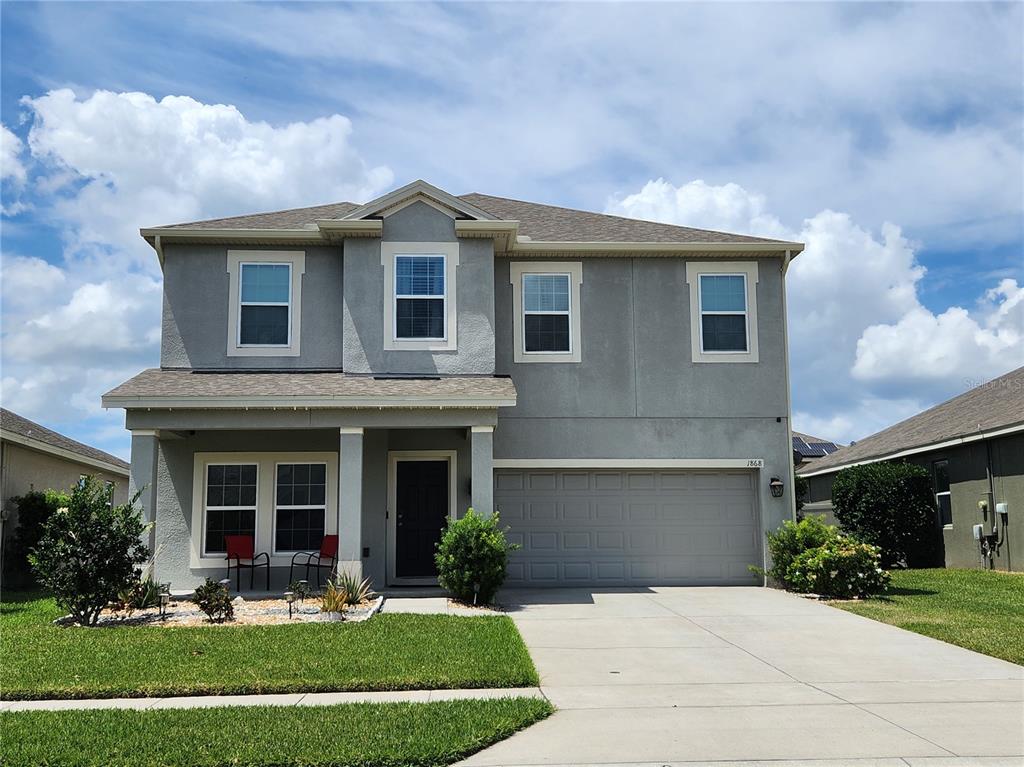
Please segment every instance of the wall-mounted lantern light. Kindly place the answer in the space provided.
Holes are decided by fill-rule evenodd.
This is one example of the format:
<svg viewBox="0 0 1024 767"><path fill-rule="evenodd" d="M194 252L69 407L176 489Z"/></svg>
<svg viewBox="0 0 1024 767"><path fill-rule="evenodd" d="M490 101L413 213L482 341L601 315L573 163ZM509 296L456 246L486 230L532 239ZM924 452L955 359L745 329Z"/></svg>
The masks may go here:
<svg viewBox="0 0 1024 767"><path fill-rule="evenodd" d="M784 489L784 483L779 477L772 477L770 480L769 485L772 497L777 498L782 497Z"/></svg>

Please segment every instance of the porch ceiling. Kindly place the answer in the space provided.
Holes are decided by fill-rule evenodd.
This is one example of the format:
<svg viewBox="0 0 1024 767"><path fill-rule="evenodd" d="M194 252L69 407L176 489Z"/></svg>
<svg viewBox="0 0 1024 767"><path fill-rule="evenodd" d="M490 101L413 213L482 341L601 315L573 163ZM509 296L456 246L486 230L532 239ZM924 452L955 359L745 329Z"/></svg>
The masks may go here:
<svg viewBox="0 0 1024 767"><path fill-rule="evenodd" d="M229 409L288 408L492 408L516 405L516 390L511 379L491 376L379 377L333 372L213 372L183 370L148 369L103 395L103 407L138 408Z"/></svg>

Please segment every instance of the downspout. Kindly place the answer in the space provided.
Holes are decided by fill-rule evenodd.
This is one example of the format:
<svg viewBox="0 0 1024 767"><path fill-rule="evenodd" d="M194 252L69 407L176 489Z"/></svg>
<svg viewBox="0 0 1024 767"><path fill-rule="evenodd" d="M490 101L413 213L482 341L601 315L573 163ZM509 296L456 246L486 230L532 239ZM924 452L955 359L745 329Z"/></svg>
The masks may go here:
<svg viewBox="0 0 1024 767"><path fill-rule="evenodd" d="M791 520L796 522L796 505L795 466L793 462L793 448L792 409L790 377L790 363L788 337L788 316L786 282L786 277L791 259L791 251L786 249L781 268L782 281L783 342L784 346L784 356L786 391L787 423L787 432L788 436L787 449L789 468L789 481L793 486L790 494Z"/></svg>

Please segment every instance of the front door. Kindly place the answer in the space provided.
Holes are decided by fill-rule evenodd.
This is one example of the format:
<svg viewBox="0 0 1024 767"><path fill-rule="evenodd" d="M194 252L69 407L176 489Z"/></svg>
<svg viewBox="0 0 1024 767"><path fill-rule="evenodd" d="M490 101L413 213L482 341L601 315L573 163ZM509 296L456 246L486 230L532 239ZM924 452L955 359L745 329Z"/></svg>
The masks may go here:
<svg viewBox="0 0 1024 767"><path fill-rule="evenodd" d="M435 545L439 541L449 513L449 461L442 460L398 460L395 465L395 576L400 579L437 578L434 559Z"/></svg>

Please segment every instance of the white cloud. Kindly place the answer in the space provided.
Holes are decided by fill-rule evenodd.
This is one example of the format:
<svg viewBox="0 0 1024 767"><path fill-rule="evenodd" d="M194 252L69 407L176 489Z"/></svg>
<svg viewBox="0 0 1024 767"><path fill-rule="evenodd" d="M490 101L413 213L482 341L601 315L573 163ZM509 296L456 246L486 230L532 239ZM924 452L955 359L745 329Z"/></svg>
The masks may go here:
<svg viewBox="0 0 1024 767"><path fill-rule="evenodd" d="M0 210L5 215L13 215L23 210L24 206L18 199L21 189L24 185L27 178L27 170L23 162L24 142L4 125L0 123L0 180L3 184L3 200Z"/></svg>
<svg viewBox="0 0 1024 767"><path fill-rule="evenodd" d="M100 445L115 446L123 455L126 438L112 439L122 413L101 411L99 395L142 369L159 363L161 277L154 252L138 235L139 227L352 199L360 202L381 192L393 182L390 169L368 165L352 145L352 123L340 114L278 126L249 120L234 106L202 103L191 98L170 96L157 100L147 94L98 91L81 99L69 90L57 90L40 97L21 100L32 120L27 143L34 165L28 181L36 192L37 209L66 237L62 263L52 264L37 257L3 254L3 397L5 406L48 424L86 422Z"/></svg>
<svg viewBox="0 0 1024 767"><path fill-rule="evenodd" d="M787 286L795 427L802 431L843 441L862 437L961 391L965 380L985 380L1024 364L1024 290L1011 278L988 290L972 310L954 306L936 315L920 302L919 287L926 270L917 262L914 248L895 224L883 224L879 236L857 225L849 215L825 209L797 228L788 228L769 211L765 198L734 184L713 186L697 180L677 187L661 179L647 183L639 192L608 201L609 212L692 226L702 226L805 242L807 248L793 263L787 278Z"/></svg>

